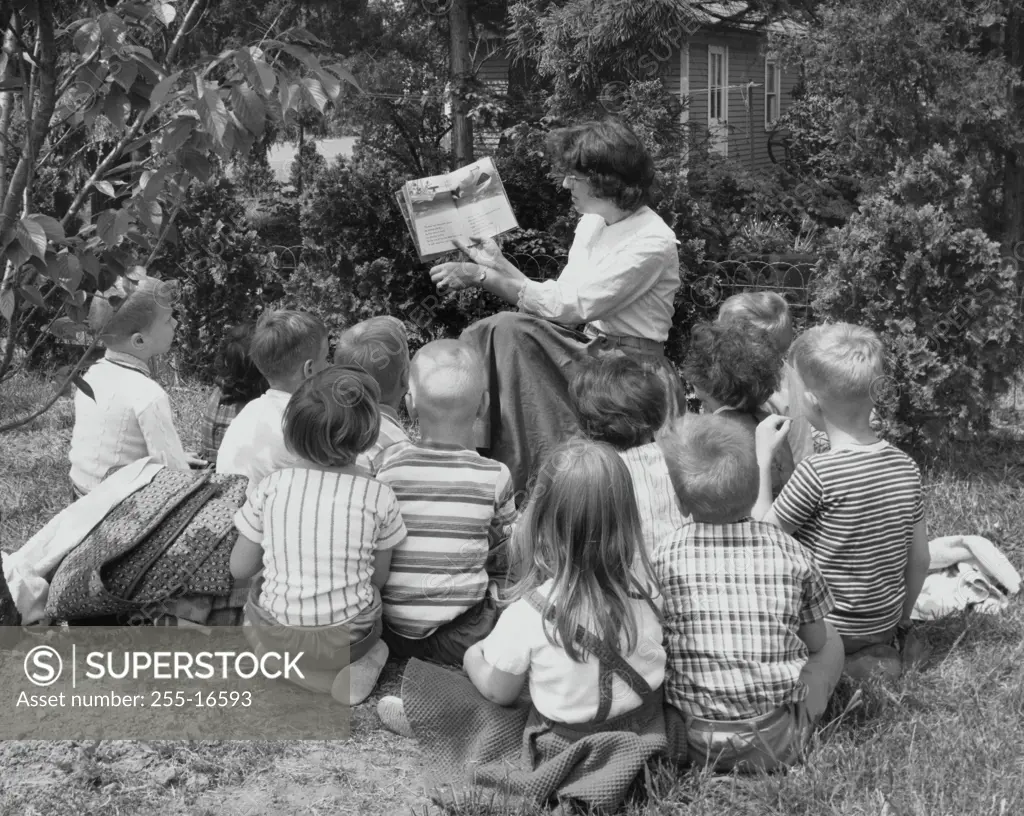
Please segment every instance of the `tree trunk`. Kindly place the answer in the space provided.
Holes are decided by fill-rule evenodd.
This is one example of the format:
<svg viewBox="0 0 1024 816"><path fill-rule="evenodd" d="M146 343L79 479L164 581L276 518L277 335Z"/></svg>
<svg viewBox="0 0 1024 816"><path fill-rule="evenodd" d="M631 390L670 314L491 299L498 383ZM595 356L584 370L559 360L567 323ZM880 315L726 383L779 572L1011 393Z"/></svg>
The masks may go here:
<svg viewBox="0 0 1024 816"><path fill-rule="evenodd" d="M1003 178L1004 210L1003 249L1005 257L1017 257L1013 251L1024 239L1024 149L1024 145L1019 144L1006 153ZM1024 76L1024 11L1015 2L1007 15L1004 45L1006 58L1011 66ZM1019 122L1024 116L1024 88L1016 87L1011 91L1010 110L1014 112Z"/></svg>
<svg viewBox="0 0 1024 816"><path fill-rule="evenodd" d="M9 81L13 76L13 62L11 58L15 48L15 35L8 22L4 35L2 53L0 53L0 80ZM6 134L10 133L10 127L14 105L14 93L10 91L0 92L0 133ZM0 139L0 203L6 195L8 160L8 143L6 139Z"/></svg>
<svg viewBox="0 0 1024 816"><path fill-rule="evenodd" d="M450 33L450 73L452 120L452 146L456 168L472 162L474 158L473 152L472 121L467 117L468 105L464 97L465 86L472 76L472 61L469 42L470 34L469 0L453 0L448 14Z"/></svg>
<svg viewBox="0 0 1024 816"><path fill-rule="evenodd" d="M37 40L38 49L35 57L38 68L34 69L35 81L35 98L33 102L31 120L21 154L0 209L0 235L6 234L20 217L25 193L33 170L36 158L48 132L56 101L56 66L57 54L54 38L53 14L51 0L39 0L36 6Z"/></svg>

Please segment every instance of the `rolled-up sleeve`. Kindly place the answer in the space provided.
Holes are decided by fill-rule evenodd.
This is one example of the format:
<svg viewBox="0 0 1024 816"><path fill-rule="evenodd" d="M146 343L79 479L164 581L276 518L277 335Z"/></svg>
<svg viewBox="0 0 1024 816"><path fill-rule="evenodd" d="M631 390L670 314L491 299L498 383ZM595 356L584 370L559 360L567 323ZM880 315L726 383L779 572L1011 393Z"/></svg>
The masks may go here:
<svg viewBox="0 0 1024 816"><path fill-rule="evenodd" d="M586 275L567 275L565 269L559 279L540 282L530 281L524 285L519 300L520 311L567 325L599 320L627 306L654 286L662 276L666 267L666 255L675 248L663 235L641 236L629 243L628 247L610 254L594 265Z"/></svg>

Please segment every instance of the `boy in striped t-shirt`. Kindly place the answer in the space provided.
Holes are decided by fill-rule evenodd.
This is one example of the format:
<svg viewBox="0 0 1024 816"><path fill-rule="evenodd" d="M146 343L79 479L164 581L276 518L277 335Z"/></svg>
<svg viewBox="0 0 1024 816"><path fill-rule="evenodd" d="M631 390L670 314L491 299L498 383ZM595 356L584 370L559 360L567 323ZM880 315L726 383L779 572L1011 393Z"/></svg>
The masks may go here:
<svg viewBox="0 0 1024 816"><path fill-rule="evenodd" d="M393 549L405 540L406 531L394 493L356 465L356 457L376 440L380 424L377 384L360 367L335 365L306 379L287 403L284 415L284 443L296 461L265 476L235 516L238 538L231 555L231 572L239 580L262 574L253 585L245 610L246 635L257 654L268 651L300 653L301 678L289 678L304 688L330 694L340 702L354 706L370 695L388 657L388 647L381 641L382 613L380 590L386 580Z"/></svg>
<svg viewBox="0 0 1024 816"><path fill-rule="evenodd" d="M902 668L896 645L903 642L910 624L910 615L928 570L929 554L919 469L908 456L875 436L870 423L873 390L883 377L882 343L871 330L840 322L810 329L793 344L792 359L805 388L803 410L812 425L828 434L831 450L803 459L773 505L764 464L785 435L789 422L778 416L769 417L758 429L758 453L762 482L756 515L792 534L813 554L837 602L830 619L843 637L848 673L860 676L880 669L896 676Z"/></svg>
<svg viewBox="0 0 1024 816"><path fill-rule="evenodd" d="M390 316L377 316L361 322L342 333L338 341L334 359L335 364L352 364L360 366L377 382L381 392L380 405L381 422L378 437L370 448L357 457L357 464L375 474L378 458L385 449L399 442L408 441L409 437L399 419L398 410L408 391L410 359L407 333L402 321Z"/></svg>
<svg viewBox="0 0 1024 816"><path fill-rule="evenodd" d="M393 653L400 657L418 657L461 666L466 649L489 634L497 621L496 586L490 587L488 569L499 575L515 514L512 479L507 466L479 455L473 448L473 422L488 409L483 362L472 348L458 340L439 340L424 345L412 360L407 406L411 417L419 420L420 442L401 442L386 449L378 461L377 478L395 491L408 532L408 539L394 551L388 579L383 591L385 639Z"/></svg>

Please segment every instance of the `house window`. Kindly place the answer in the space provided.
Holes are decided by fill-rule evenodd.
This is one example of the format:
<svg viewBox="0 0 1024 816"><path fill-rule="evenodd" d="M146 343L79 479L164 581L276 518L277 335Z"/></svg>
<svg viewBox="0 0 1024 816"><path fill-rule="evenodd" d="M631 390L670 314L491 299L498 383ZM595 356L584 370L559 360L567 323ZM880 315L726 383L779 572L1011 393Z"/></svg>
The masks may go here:
<svg viewBox="0 0 1024 816"><path fill-rule="evenodd" d="M728 149L728 48L721 46L708 46L708 125L711 141L711 149L722 155L727 155Z"/></svg>
<svg viewBox="0 0 1024 816"><path fill-rule="evenodd" d="M777 62L773 59L766 59L765 64L765 128L770 129L780 116L780 76Z"/></svg>

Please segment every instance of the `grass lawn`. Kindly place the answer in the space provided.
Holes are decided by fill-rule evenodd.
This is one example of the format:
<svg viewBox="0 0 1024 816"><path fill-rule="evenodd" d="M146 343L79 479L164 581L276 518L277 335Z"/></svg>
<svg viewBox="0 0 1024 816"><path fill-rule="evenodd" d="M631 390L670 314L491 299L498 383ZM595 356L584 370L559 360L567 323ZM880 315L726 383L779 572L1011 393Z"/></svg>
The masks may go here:
<svg viewBox="0 0 1024 816"><path fill-rule="evenodd" d="M637 816L764 816L1011 816L1024 812L1024 671L1024 613L1016 602L1002 617L967 615L920 627L934 649L928 663L893 685L853 687L844 680L805 765L789 773L758 778L720 777L665 768L652 771L648 798L632 800L626 811ZM378 694L353 711L352 737L346 742L111 741L67 742L11 741L0 743L0 814L103 813L145 813L241 816L280 814L377 814L438 812L427 805L425 768L413 742L393 736L380 727L373 709L378 696L397 691L401 667L391 662ZM959 444L926 470L926 510L930 536L973 532L993 539L1020 569L1024 568L1024 550L1019 531L1024 529L1024 442L1008 430L982 443ZM0 436L0 548L13 552L67 502L67 453L73 416L70 400L64 399L27 429ZM195 449L205 390L194 386L169 389L186 445ZM0 418L16 416L50 386L38 379L8 383L0 394ZM465 815L516 812L461 797L451 812Z"/></svg>

